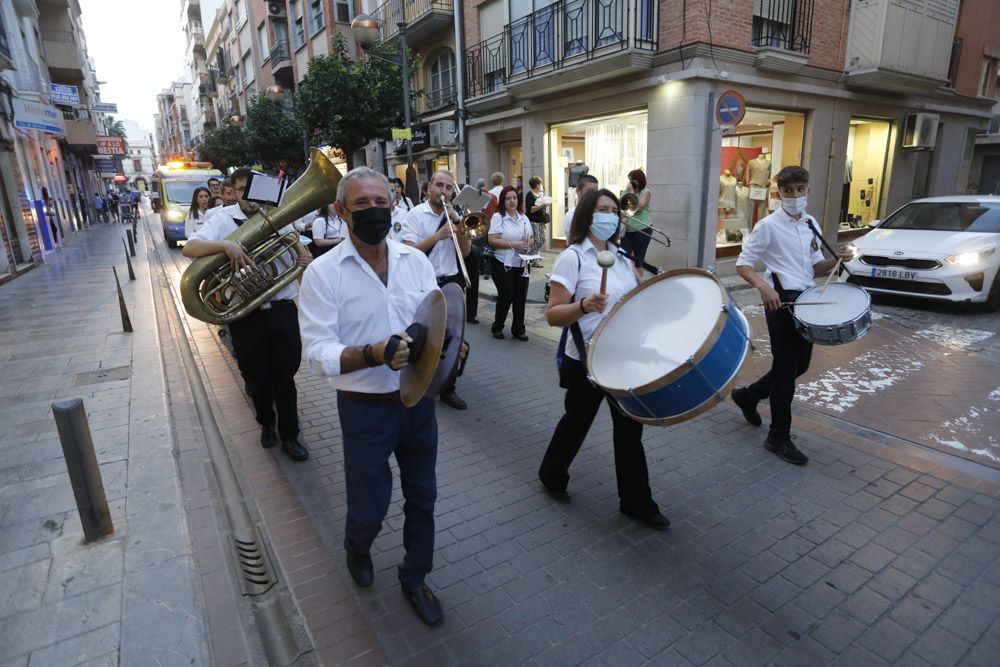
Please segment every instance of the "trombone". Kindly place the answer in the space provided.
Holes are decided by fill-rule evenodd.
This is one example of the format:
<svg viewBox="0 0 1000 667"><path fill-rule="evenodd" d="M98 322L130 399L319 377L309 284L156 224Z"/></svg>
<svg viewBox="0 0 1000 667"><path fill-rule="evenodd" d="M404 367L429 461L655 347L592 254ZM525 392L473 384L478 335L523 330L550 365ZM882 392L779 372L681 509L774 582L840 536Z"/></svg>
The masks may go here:
<svg viewBox="0 0 1000 667"><path fill-rule="evenodd" d="M639 198L635 193L627 192L620 197L620 213L622 221L626 226L627 231L638 231L649 230L654 233L661 235L663 240L652 234L650 236L651 240L655 241L667 247L671 247L671 240L669 236L654 226L636 218L634 214L639 205Z"/></svg>
<svg viewBox="0 0 1000 667"><path fill-rule="evenodd" d="M468 290L471 286L471 281L465 263L465 259L450 217L448 210L448 203L446 197L442 195L441 199L441 203L444 210L445 222L448 226L454 246L456 251L457 261L464 279L463 290ZM461 223L463 236L467 234L466 218L462 218ZM470 240L476 237L469 236ZM471 217L472 215L466 217Z"/></svg>

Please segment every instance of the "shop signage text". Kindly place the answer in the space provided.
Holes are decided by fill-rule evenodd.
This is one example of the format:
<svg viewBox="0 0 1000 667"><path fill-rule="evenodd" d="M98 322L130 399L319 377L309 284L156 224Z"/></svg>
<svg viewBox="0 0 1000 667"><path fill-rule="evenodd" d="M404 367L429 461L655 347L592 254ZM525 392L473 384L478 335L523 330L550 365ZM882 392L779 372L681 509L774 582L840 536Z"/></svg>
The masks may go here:
<svg viewBox="0 0 1000 667"><path fill-rule="evenodd" d="M75 105L80 104L80 100L78 88L73 85L50 83L50 92L53 104Z"/></svg>
<svg viewBox="0 0 1000 667"><path fill-rule="evenodd" d="M429 147L429 127L426 123L415 127L410 130L412 138L411 142L413 152L419 152L425 150ZM397 139L394 144L395 154L406 153L406 141L401 139Z"/></svg>
<svg viewBox="0 0 1000 667"><path fill-rule="evenodd" d="M41 103L25 101L15 97L11 99L14 112L14 126L23 129L38 130L55 134L65 135L65 124L61 112L53 106Z"/></svg>
<svg viewBox="0 0 1000 667"><path fill-rule="evenodd" d="M123 138L119 137L104 135L97 135L97 152L102 155L126 155L125 143Z"/></svg>
<svg viewBox="0 0 1000 667"><path fill-rule="evenodd" d="M112 157L96 156L94 158L94 167L97 172L103 175L110 175L116 173L114 161Z"/></svg>
<svg viewBox="0 0 1000 667"><path fill-rule="evenodd" d="M113 181L116 183L123 183L127 181L127 177L122 173L119 172L114 175Z"/></svg>
<svg viewBox="0 0 1000 667"><path fill-rule="evenodd" d="M92 112L109 113L118 113L117 103L94 103L91 107Z"/></svg>
<svg viewBox="0 0 1000 667"><path fill-rule="evenodd" d="M413 136L412 130L409 128L404 128L400 129L396 128L392 128L391 132L391 136L393 140L412 140Z"/></svg>
<svg viewBox="0 0 1000 667"><path fill-rule="evenodd" d="M716 117L718 122L723 125L737 125L743 120L746 110L746 103L744 97L738 92L734 90L727 90L720 95L716 110Z"/></svg>

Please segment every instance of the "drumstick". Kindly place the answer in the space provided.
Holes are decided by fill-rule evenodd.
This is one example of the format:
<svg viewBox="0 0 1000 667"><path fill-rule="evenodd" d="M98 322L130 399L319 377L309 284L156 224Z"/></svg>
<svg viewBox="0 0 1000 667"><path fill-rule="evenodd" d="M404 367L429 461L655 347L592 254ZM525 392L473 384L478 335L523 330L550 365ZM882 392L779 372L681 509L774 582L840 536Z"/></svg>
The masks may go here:
<svg viewBox="0 0 1000 667"><path fill-rule="evenodd" d="M615 256L611 251L605 250L597 253L597 262L602 268L602 276L599 294L606 294L606 289L607 273L609 268L615 264Z"/></svg>
<svg viewBox="0 0 1000 667"><path fill-rule="evenodd" d="M839 267L842 263L843 259L838 257L837 261L824 283L822 288L819 292L819 294L823 294L827 286L833 277L833 276L838 274Z"/></svg>
<svg viewBox="0 0 1000 667"><path fill-rule="evenodd" d="M791 306L819 305L833 305L837 302L825 302L821 301L807 302L796 302L781 302L781 305L786 307Z"/></svg>

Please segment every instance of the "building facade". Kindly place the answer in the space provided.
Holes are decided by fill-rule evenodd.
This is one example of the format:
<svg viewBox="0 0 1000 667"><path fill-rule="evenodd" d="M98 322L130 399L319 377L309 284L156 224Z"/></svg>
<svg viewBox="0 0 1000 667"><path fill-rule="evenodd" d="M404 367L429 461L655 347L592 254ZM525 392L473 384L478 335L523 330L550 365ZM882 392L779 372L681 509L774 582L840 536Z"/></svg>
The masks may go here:
<svg viewBox="0 0 1000 667"><path fill-rule="evenodd" d="M127 187L143 191L147 190L157 166L155 159L154 146L152 135L141 129L137 123L124 119L123 123L126 133L127 153L122 160L122 173L127 178Z"/></svg>
<svg viewBox="0 0 1000 667"><path fill-rule="evenodd" d="M708 0L587 0L532 5L518 0L465 0L465 76L469 158L473 178L499 169L511 177L541 176L546 191L554 196L552 233L557 247L569 227L564 212L575 204L572 175L587 170L613 192L623 190L629 170L643 168L653 195L650 208L655 225L673 241L669 247L652 245L651 262L670 267L714 264L736 254L754 222L778 206L772 178L783 165L800 164L811 172L810 210L821 222L828 239L851 238L913 197L965 191L976 134L988 126L992 101L960 94L949 80L959 25L959 0L941 0L932 12L921 3L833 0L740 0L712 5ZM744 105L744 118L720 123L719 103L724 100L722 121L730 110ZM893 28L904 21L913 26L912 35Z"/></svg>
<svg viewBox="0 0 1000 667"><path fill-rule="evenodd" d="M191 95L192 84L184 81L175 81L156 97L157 113L154 117L157 135L156 139L162 161L193 159L191 122L188 112L188 101Z"/></svg>

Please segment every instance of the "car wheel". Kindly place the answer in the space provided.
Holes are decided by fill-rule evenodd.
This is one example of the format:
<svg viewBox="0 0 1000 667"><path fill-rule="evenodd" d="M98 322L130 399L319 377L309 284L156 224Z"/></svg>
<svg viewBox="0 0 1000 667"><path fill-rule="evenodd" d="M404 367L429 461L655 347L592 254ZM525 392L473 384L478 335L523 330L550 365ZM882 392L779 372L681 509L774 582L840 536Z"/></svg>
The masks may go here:
<svg viewBox="0 0 1000 667"><path fill-rule="evenodd" d="M1000 311L1000 268L994 276L993 282L987 299L984 305L986 310L990 312L995 312Z"/></svg>

